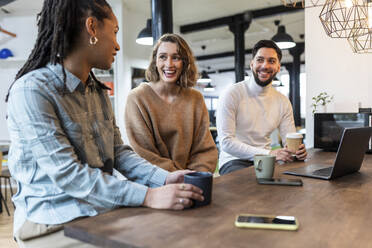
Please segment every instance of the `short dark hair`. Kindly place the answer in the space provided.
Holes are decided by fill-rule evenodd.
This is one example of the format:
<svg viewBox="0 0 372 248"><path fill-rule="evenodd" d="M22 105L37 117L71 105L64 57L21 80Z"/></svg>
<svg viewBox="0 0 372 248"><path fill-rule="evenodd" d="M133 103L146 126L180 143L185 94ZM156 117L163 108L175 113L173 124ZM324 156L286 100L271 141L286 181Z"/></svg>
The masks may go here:
<svg viewBox="0 0 372 248"><path fill-rule="evenodd" d="M255 44L253 49L252 50L252 58L254 58L260 48L273 48L276 52L280 63L282 57L282 53L281 49L277 46L275 42L271 40L260 40Z"/></svg>

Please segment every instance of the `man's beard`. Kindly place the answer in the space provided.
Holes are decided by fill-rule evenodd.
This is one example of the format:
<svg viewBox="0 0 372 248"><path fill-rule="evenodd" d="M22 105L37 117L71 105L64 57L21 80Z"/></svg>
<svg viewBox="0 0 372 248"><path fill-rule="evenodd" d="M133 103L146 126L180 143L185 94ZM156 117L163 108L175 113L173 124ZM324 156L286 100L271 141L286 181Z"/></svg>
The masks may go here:
<svg viewBox="0 0 372 248"><path fill-rule="evenodd" d="M274 73L269 79L265 81L261 81L259 78L257 73L252 70L253 75L256 82L259 86L264 87L270 84L275 77L277 73Z"/></svg>

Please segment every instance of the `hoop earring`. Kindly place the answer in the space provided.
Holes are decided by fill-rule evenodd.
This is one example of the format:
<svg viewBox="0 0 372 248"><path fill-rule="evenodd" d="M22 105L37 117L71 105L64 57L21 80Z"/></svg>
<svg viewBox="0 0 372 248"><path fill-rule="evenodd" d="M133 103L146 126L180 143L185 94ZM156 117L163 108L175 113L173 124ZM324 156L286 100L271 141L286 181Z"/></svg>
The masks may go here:
<svg viewBox="0 0 372 248"><path fill-rule="evenodd" d="M96 45L98 41L98 38L94 36L91 36L89 42L91 45Z"/></svg>

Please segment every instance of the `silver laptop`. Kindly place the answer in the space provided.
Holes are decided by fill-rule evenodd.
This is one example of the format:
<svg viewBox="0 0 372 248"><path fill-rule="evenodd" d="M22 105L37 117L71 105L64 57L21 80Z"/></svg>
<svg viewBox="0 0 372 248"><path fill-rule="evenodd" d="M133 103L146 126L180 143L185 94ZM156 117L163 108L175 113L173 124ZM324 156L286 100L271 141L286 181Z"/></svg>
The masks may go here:
<svg viewBox="0 0 372 248"><path fill-rule="evenodd" d="M311 164L300 168L292 169L288 171L282 172L285 174L323 179L328 180L332 179L356 172L360 170L364 157L365 153L368 147L372 133L372 127L365 127L361 128L346 128L344 129L333 166L328 165L324 164Z"/></svg>

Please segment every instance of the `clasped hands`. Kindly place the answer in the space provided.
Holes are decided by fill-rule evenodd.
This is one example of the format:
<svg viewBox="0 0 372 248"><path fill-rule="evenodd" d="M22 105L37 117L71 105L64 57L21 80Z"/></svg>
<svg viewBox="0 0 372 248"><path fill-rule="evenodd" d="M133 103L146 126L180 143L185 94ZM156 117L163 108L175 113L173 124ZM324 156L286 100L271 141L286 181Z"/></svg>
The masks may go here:
<svg viewBox="0 0 372 248"><path fill-rule="evenodd" d="M304 144L301 144L295 154L292 153L287 147L285 148L277 149L270 152L270 155L272 155L276 156L276 160L278 161L289 162L293 161L293 156L291 155L295 155L298 160L305 160L307 156L307 152Z"/></svg>
<svg viewBox="0 0 372 248"><path fill-rule="evenodd" d="M203 201L202 190L194 185L188 184L183 183L185 174L193 172L189 170L179 170L169 173L166 179L166 185L156 188L149 188L145 197L143 205L147 207L158 209L166 209L181 210L192 206L194 200Z"/></svg>

